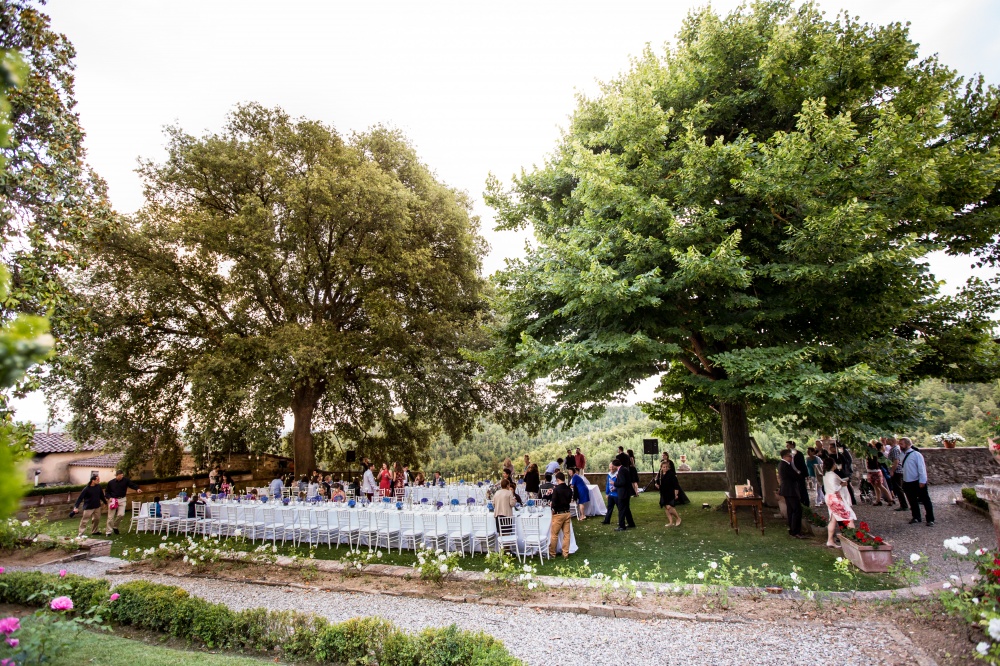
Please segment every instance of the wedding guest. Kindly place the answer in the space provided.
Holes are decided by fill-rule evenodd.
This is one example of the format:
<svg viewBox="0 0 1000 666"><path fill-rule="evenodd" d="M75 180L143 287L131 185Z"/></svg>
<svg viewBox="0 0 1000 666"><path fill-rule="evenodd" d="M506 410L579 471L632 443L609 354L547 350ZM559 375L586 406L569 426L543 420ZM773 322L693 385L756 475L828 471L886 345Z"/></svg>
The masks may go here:
<svg viewBox="0 0 1000 666"><path fill-rule="evenodd" d="M617 504L617 498L618 494L615 485L615 480L617 476L619 468L616 462L613 459L609 464L606 479L605 491L607 498L606 504L607 504L606 514L603 523L605 525L610 524L612 514Z"/></svg>
<svg viewBox="0 0 1000 666"><path fill-rule="evenodd" d="M342 502L346 501L346 494L341 484L337 483L332 485L330 499L334 502Z"/></svg>
<svg viewBox="0 0 1000 666"><path fill-rule="evenodd" d="M822 459L818 454L817 449L813 447L809 447L807 451L807 456L806 460L807 468L810 478L816 489L815 500L815 505L819 506L824 504L824 496L822 478Z"/></svg>
<svg viewBox="0 0 1000 666"><path fill-rule="evenodd" d="M516 497L511 488L510 482L506 479L502 479L500 483L500 489L495 492L491 499L494 506L494 516L496 520L502 517L509 517L513 516L513 511L516 501ZM499 520L497 520L497 529L499 533Z"/></svg>
<svg viewBox="0 0 1000 666"><path fill-rule="evenodd" d="M882 459L882 453L876 440L871 440L866 449L866 470L868 482L874 487L876 501L873 506L883 506L882 498L884 498L889 506L894 505L894 498L886 483L883 475L881 457Z"/></svg>
<svg viewBox="0 0 1000 666"><path fill-rule="evenodd" d="M630 510L630 498L636 495L637 481L633 481L632 468L628 454L622 454L617 460L619 466L615 481L615 486L617 493L617 500L619 511L618 527L615 531L624 531L628 528L635 528L635 523Z"/></svg>
<svg viewBox="0 0 1000 666"><path fill-rule="evenodd" d="M856 501L851 483L851 478L853 470L852 465L853 460L848 451L835 440L830 440L827 445L828 453L831 458L833 458L836 465L836 472L844 482L844 485L848 491L852 506Z"/></svg>
<svg viewBox="0 0 1000 666"><path fill-rule="evenodd" d="M575 455L576 467L579 475L585 475L586 462L586 458L578 446L575 451Z"/></svg>
<svg viewBox="0 0 1000 666"><path fill-rule="evenodd" d="M853 529L856 518L848 493L844 493L845 487L844 481L836 471L836 463L831 455L824 460L823 467L823 478L825 497L825 502L828 508L830 516L828 524L828 537L826 545L831 548L841 548L834 541L834 535L838 523Z"/></svg>
<svg viewBox="0 0 1000 666"><path fill-rule="evenodd" d="M411 479L409 467L408 465L403 465L403 486L405 487L410 485L410 479Z"/></svg>
<svg viewBox="0 0 1000 666"><path fill-rule="evenodd" d="M549 473L545 473L545 482L539 485L539 497L543 499L550 499L551 494L555 484L552 483L553 475Z"/></svg>
<svg viewBox="0 0 1000 666"><path fill-rule="evenodd" d="M196 507L199 505L205 506L206 504L205 500L201 496L194 492L188 500L187 515L188 520L196 518Z"/></svg>
<svg viewBox="0 0 1000 666"><path fill-rule="evenodd" d="M379 472L378 479L378 487L380 495L387 496L391 494L392 475L388 468L387 464L383 463Z"/></svg>
<svg viewBox="0 0 1000 666"><path fill-rule="evenodd" d="M909 509L907 498L903 486L903 470L902 466L903 454L898 440L894 437L887 437L887 444L891 447L887 456L890 466L891 488L899 502L899 508L895 509L897 511L905 511Z"/></svg>
<svg viewBox="0 0 1000 666"><path fill-rule="evenodd" d="M550 559L555 557L560 534L562 534L562 553L563 559L568 559L569 555L570 535L570 506L573 496L573 492L565 483L565 475L561 472L557 472L555 476L556 484L552 492L552 519L550 532L549 555Z"/></svg>
<svg viewBox="0 0 1000 666"><path fill-rule="evenodd" d="M792 455L792 466L797 474L798 482L798 495L801 505L809 507L809 493L807 487L808 469L806 463L805 458L801 452L797 450L797 443L791 439L786 442L786 449L790 451Z"/></svg>
<svg viewBox="0 0 1000 666"><path fill-rule="evenodd" d="M445 487L445 482L439 471L434 471L434 476L432 482L432 486L436 486Z"/></svg>
<svg viewBox="0 0 1000 666"><path fill-rule="evenodd" d="M311 499L318 496L319 492L319 483L315 482L315 477L307 484L307 489L306 498Z"/></svg>
<svg viewBox="0 0 1000 666"><path fill-rule="evenodd" d="M405 485L405 473L401 464L397 462L393 464L393 471L392 478L391 489L395 494L395 491L404 489Z"/></svg>
<svg viewBox="0 0 1000 666"><path fill-rule="evenodd" d="M568 469L569 479L569 484L572 490L577 503L577 514L578 520L583 521L586 515L586 506L590 499L590 495L588 486L584 478L578 472L575 468Z"/></svg>
<svg viewBox="0 0 1000 666"><path fill-rule="evenodd" d="M804 538L801 533L802 515L802 505L800 499L800 478L804 473L800 473L793 464L794 456L791 448L786 448L781 453L778 472L779 480L779 496L785 498L786 513L788 524L788 534L795 538Z"/></svg>
<svg viewBox="0 0 1000 666"><path fill-rule="evenodd" d="M564 463L564 467L567 471L571 469L575 469L578 467L576 459L571 449L567 449Z"/></svg>
<svg viewBox="0 0 1000 666"><path fill-rule="evenodd" d="M664 510L668 521L665 527L672 527L681 525L681 520L675 508L680 495L680 487L676 475L676 471L671 460L667 457L660 465L660 468L654 480L654 487L659 490L660 500L660 508Z"/></svg>
<svg viewBox="0 0 1000 666"><path fill-rule="evenodd" d="M539 497L540 477L537 464L529 463L524 475L525 491L530 499Z"/></svg>
<svg viewBox="0 0 1000 666"><path fill-rule="evenodd" d="M378 484L376 483L371 464L366 462L367 463L363 463L364 471L362 479L361 492L364 494L368 501L372 501L373 497L378 490Z"/></svg>
<svg viewBox="0 0 1000 666"><path fill-rule="evenodd" d="M126 477L123 470L116 470L115 478L108 482L105 491L105 495L108 502L108 512L105 535L120 534L119 525L126 512L126 496L128 489L139 490L139 486Z"/></svg>
<svg viewBox="0 0 1000 666"><path fill-rule="evenodd" d="M559 458L556 460L552 461L546 466L545 473L548 475L553 475L559 470L563 463L563 458Z"/></svg>
<svg viewBox="0 0 1000 666"><path fill-rule="evenodd" d="M899 443L903 456L902 464L903 488L910 506L912 518L910 524L922 523L920 505L923 504L926 514L926 525L931 526L935 525L933 508L927 487L927 477L925 461L920 451L913 447L910 439L906 437L901 437Z"/></svg>
<svg viewBox="0 0 1000 666"><path fill-rule="evenodd" d="M626 453L628 457L628 469L631 476L633 487L633 496L638 496L640 492L638 485L639 477L637 467L635 463L635 455L633 450L627 448Z"/></svg>
<svg viewBox="0 0 1000 666"><path fill-rule="evenodd" d="M523 468L523 474L527 473L531 465L530 459L528 454L524 454L523 461L524 470Z"/></svg>
<svg viewBox="0 0 1000 666"><path fill-rule="evenodd" d="M99 535L101 507L107 504L107 500L97 476L92 476L88 485L81 491L71 513L71 517L76 514L81 504L83 504L83 513L78 530L78 535L83 536L86 532L88 523L90 523L90 534Z"/></svg>
<svg viewBox="0 0 1000 666"><path fill-rule="evenodd" d="M414 486L423 486L426 482L425 475L421 472L417 472L417 473L414 479Z"/></svg>

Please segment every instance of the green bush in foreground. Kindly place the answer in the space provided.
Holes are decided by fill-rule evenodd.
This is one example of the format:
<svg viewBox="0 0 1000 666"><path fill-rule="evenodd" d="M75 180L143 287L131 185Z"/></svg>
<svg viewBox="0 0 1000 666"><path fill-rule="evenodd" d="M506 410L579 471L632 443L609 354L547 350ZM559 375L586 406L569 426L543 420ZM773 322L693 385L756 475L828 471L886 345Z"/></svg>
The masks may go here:
<svg viewBox="0 0 1000 666"><path fill-rule="evenodd" d="M108 607L110 620L116 624L160 632L210 648L256 653L273 653L278 648L288 660L343 664L351 666L518 666L522 663L510 655L502 644L489 635L464 631L454 626L425 630L418 635L407 634L390 622L377 618L357 618L333 625L322 618L296 612L255 609L236 612L223 605L191 596L181 588L142 581L132 581L115 587L116 599ZM109 581L70 575L61 580L57 575L38 572L12 572L0 577L0 602L35 606L48 600L31 597L35 591L57 583L69 585L76 609L80 612L107 601L110 590Z"/></svg>

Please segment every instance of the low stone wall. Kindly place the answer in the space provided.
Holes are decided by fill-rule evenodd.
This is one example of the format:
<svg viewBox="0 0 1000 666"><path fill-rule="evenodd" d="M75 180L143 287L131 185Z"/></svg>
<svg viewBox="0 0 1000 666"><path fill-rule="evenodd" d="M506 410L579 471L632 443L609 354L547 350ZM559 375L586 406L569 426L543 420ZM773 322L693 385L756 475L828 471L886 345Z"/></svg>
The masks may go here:
<svg viewBox="0 0 1000 666"><path fill-rule="evenodd" d="M927 469L929 484L977 484L983 477L1000 473L1000 465L994 459L987 447L959 447L952 449L932 447L920 447L919 451L923 454Z"/></svg>

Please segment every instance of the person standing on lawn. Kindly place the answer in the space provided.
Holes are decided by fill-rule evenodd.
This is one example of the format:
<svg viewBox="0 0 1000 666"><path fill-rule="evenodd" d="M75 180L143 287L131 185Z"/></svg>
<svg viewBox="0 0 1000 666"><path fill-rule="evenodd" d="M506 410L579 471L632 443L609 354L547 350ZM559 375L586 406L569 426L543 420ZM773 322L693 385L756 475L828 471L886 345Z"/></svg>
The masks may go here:
<svg viewBox="0 0 1000 666"><path fill-rule="evenodd" d="M797 443L789 439L786 443L786 449L790 451L792 455L792 465L798 475L799 483L798 487L800 503L807 508L809 505L809 494L807 486L807 479L809 475L809 470L804 456L801 452L797 450Z"/></svg>
<svg viewBox="0 0 1000 666"><path fill-rule="evenodd" d="M615 481L615 486L618 495L619 519L619 525L616 531L624 531L628 528L635 528L636 526L630 510L630 499L635 493L635 484L632 477L630 461L628 455L623 455L618 458L619 469Z"/></svg>
<svg viewBox="0 0 1000 666"><path fill-rule="evenodd" d="M551 506L552 514L549 548L549 559L555 557L559 536L562 532L562 557L568 560L569 554L571 521L570 517L570 506L573 496L573 492L565 483L565 476L561 471L555 474L556 484L552 492L552 502Z"/></svg>
<svg viewBox="0 0 1000 666"><path fill-rule="evenodd" d="M577 516L578 520L583 521L586 515L585 511L587 503L591 500L588 486L583 476L579 474L577 468L571 468L568 470L570 482L569 483L572 489L577 502Z"/></svg>
<svg viewBox="0 0 1000 666"><path fill-rule="evenodd" d="M71 517L76 514L82 502L83 505L83 515L78 530L78 535L83 536L87 530L87 523L91 523L90 531L91 535L99 535L99 523L102 504L107 504L106 498L97 476L92 476L88 486L82 490L71 513Z"/></svg>
<svg viewBox="0 0 1000 666"><path fill-rule="evenodd" d="M612 514L617 504L617 490L615 486L615 480L618 473L619 467L616 461L612 460L609 464L606 480L607 509L603 524L607 525L610 524Z"/></svg>
<svg viewBox="0 0 1000 666"><path fill-rule="evenodd" d="M660 506L665 512L668 522L665 526L669 527L680 526L681 520L675 508L678 502L680 493L680 487L673 464L668 455L664 452L665 458L661 461L660 468L654 482L655 487L659 490L660 500Z"/></svg>
<svg viewBox="0 0 1000 666"><path fill-rule="evenodd" d="M116 470L115 478L108 482L105 492L108 506L108 514L105 535L120 534L118 527L126 512L126 496L128 489L139 490L139 486L126 477L123 470Z"/></svg>
<svg viewBox="0 0 1000 666"><path fill-rule="evenodd" d="M789 531L789 535L795 538L803 538L801 533L802 515L802 504L800 500L800 481L802 476L794 466L792 448L787 448L781 452L781 460L778 467L779 477L779 496L785 498L786 512Z"/></svg>
<svg viewBox="0 0 1000 666"><path fill-rule="evenodd" d="M927 477L925 461L921 453L913 447L910 438L903 437L899 439L899 444L904 457L901 464L903 481L903 488L910 505L912 518L910 524L922 523L920 505L924 505L926 513L926 525L931 526L935 525L933 509L927 487Z"/></svg>

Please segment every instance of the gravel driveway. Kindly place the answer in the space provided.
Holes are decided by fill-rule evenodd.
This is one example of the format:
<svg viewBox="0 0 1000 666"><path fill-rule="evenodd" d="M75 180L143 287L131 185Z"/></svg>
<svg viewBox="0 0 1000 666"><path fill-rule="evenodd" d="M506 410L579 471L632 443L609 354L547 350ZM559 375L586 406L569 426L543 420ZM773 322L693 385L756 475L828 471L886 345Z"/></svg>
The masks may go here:
<svg viewBox="0 0 1000 666"><path fill-rule="evenodd" d="M182 587L192 594L214 601L222 601L235 610L260 607L276 610L295 610L324 616L334 621L376 614L407 630L418 631L425 627L455 624L464 629L489 633L500 640L515 655L531 666L577 664L585 653L590 663L596 659L621 663L709 666L743 663L793 665L838 664L867 666L873 663L871 655L877 654L888 663L906 664L917 663L912 644L893 628L873 624L866 629L864 654L857 649L856 626L839 627L825 623L793 623L700 622L676 620L636 620L547 612L531 609L376 595L315 591L211 580L168 577L116 575L112 580L116 583L139 578ZM82 560L68 565L37 567L42 570L55 571L61 568L87 576L102 576L108 565Z"/></svg>

